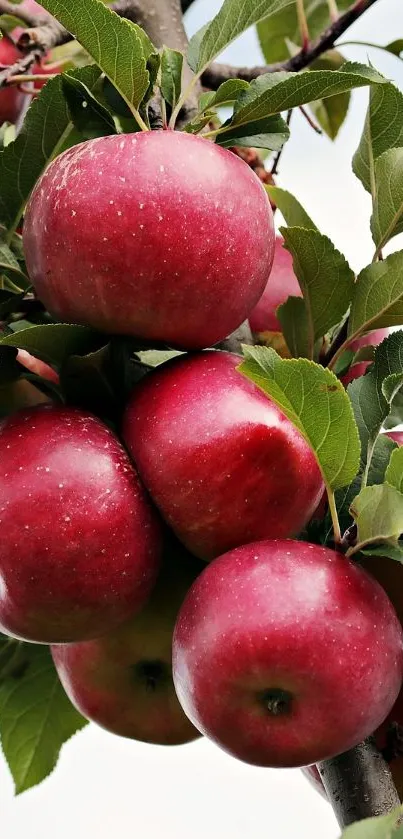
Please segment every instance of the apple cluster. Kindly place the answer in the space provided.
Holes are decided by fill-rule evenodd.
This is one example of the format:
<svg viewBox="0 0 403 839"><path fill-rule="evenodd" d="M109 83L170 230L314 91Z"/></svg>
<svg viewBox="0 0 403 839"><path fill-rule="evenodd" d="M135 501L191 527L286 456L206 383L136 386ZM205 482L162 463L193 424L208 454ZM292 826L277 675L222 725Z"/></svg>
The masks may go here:
<svg viewBox="0 0 403 839"><path fill-rule="evenodd" d="M75 146L58 157L40 179L29 201L24 224L24 244L28 271L37 293L53 317L180 350L176 357L152 370L134 387L118 429L81 409L52 404L30 407L6 417L0 430L0 629L27 642L50 644L57 671L70 699L83 715L116 734L152 743L180 744L203 734L237 758L261 766L308 766L351 748L382 725L398 699L403 676L403 632L386 584L337 551L302 540L301 535L323 500L324 485L316 457L302 434L267 396L239 371L239 356L211 348L248 318L256 333L280 331L275 309L290 294L300 293L289 256L275 236L272 211L264 188L249 167L231 152L186 133L159 131L104 137ZM20 363L32 368L32 358L19 354Z"/></svg>

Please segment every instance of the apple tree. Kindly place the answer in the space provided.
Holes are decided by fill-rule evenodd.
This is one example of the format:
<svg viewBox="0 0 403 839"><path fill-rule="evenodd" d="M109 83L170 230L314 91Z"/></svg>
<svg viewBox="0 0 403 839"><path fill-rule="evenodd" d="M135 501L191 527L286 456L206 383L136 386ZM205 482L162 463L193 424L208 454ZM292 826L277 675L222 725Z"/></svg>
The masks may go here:
<svg viewBox="0 0 403 839"><path fill-rule="evenodd" d="M192 0L22 0L0 0L0 630L0 739L18 794L41 781L54 769L62 745L90 719L117 736L176 746L204 734L239 760L262 766L300 767L333 807L345 838L399 839L403 790L403 597L401 593L403 550L403 400L403 252L388 245L403 229L403 94L369 62L346 62L338 42L377 0L224 0L218 14L188 41L182 19ZM282 150L293 130L293 112L299 108L312 127L334 140L346 117L353 89L368 89L368 110L352 169L372 201L372 261L355 274L346 259L281 182ZM256 26L266 65L237 68L216 61L225 48L251 26ZM380 47L401 60L403 37Z"/></svg>

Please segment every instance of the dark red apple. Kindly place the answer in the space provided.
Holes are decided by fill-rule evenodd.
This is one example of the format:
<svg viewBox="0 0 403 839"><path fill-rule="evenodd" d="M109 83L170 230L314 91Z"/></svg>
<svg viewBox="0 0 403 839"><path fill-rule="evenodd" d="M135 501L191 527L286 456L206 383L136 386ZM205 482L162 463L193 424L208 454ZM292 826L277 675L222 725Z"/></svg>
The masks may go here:
<svg viewBox="0 0 403 839"><path fill-rule="evenodd" d="M17 122L24 107L27 101L27 95L15 85L11 85L7 87L3 87L0 91L0 125L6 122L13 124ZM12 65L21 59L23 54L16 46L12 39L5 34L0 41L0 65L4 68Z"/></svg>
<svg viewBox="0 0 403 839"><path fill-rule="evenodd" d="M235 757L256 765L279 767L310 765L353 747L377 728L392 708L399 691L403 674L403 639L402 630L392 605L380 585L359 566L333 550L303 542L279 540L251 544L230 552L211 563L194 583L179 613L173 644L173 674L178 697L188 717L199 730Z"/></svg>
<svg viewBox="0 0 403 839"><path fill-rule="evenodd" d="M105 332L125 334L189 349L202 348L222 340L245 320L261 295L273 262L274 232L271 207L264 188L250 168L236 156L202 138L174 131L154 131L98 138L69 149L51 164L36 186L28 206L23 233L28 272L40 298L54 315L63 320L87 324Z"/></svg>
<svg viewBox="0 0 403 839"><path fill-rule="evenodd" d="M177 545L174 554L166 557L156 586L147 604L139 614L113 632L100 639L81 643L52 646L52 653L59 676L70 699L83 715L115 734L155 744L174 745L193 740L200 735L184 714L176 696L172 676L172 636L177 614L187 592L200 571L200 564Z"/></svg>
<svg viewBox="0 0 403 839"><path fill-rule="evenodd" d="M294 272L292 256L283 246L285 240L277 235L275 242L274 260L272 269L262 296L249 316L249 322L252 331L261 341L267 332L282 332L282 326L276 314L277 308L287 300L289 296L302 297L302 292L298 280Z"/></svg>
<svg viewBox="0 0 403 839"><path fill-rule="evenodd" d="M158 570L161 542L158 522L125 451L113 433L96 418L81 411L62 407L40 407L15 414L0 424L0 524L2 536L0 543L0 629L13 636L35 642L62 642L92 638L108 632L142 607L151 592Z"/></svg>
<svg viewBox="0 0 403 839"><path fill-rule="evenodd" d="M267 396L236 369L241 359L233 354L211 351L174 359L147 376L134 391L124 416L123 433L126 444L152 497L170 526L193 554L208 560L231 548L259 539L288 536L299 532L310 518L324 490L321 474L312 450L300 433Z"/></svg>

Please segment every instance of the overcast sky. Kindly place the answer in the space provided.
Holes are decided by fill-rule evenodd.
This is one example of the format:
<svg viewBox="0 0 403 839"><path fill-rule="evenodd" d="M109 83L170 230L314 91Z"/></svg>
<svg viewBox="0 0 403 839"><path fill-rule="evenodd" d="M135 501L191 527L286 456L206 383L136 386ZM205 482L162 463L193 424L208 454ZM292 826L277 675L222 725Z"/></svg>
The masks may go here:
<svg viewBox="0 0 403 839"><path fill-rule="evenodd" d="M105 839L252 839L263 836L272 839L336 839L339 831L329 807L309 786L299 771L253 769L230 758L206 741L170 750L135 743L111 736L91 725L64 747L57 771L41 786L15 799L6 764L0 760L0 826L3 839ZM354 93L354 106L336 144L316 135L299 115L294 119L291 138L282 157L280 184L295 193L322 231L329 235L357 271L370 261L373 251L368 222L370 209L366 194L351 172L351 158L361 134L368 93L364 90ZM386 43L403 35L402 0L380 0L349 33L349 37ZM403 89L403 64L379 51L349 47L344 51L351 59L365 61L368 56L374 65ZM250 31L227 50L226 57L236 64L255 64L262 60L255 35ZM187 20L190 35L219 9L220 0L196 0Z"/></svg>

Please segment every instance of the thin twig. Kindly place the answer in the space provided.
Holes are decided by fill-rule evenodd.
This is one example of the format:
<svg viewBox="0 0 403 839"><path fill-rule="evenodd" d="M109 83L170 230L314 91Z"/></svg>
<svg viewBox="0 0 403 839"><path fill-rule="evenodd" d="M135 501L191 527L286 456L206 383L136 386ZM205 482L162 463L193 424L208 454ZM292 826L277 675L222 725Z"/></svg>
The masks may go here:
<svg viewBox="0 0 403 839"><path fill-rule="evenodd" d="M271 175L274 176L278 171L279 162L285 146L285 143L277 153L274 159L273 164L271 170ZM286 119L287 125L290 125L291 120L293 111L292 109L288 110Z"/></svg>
<svg viewBox="0 0 403 839"><path fill-rule="evenodd" d="M322 130L316 123L305 108L303 106L299 106L299 109L301 113L304 117L310 126L316 133L320 135L323 133Z"/></svg>
<svg viewBox="0 0 403 839"><path fill-rule="evenodd" d="M325 52L334 47L335 41L378 0L357 0L357 2L326 29L318 39L311 44L308 50L301 50L284 62L256 67L236 67L228 65L214 63L206 70L202 77L202 82L204 86L213 90L217 89L222 82L234 78L239 78L249 82L262 75L283 70L296 72L307 67L317 58Z"/></svg>

